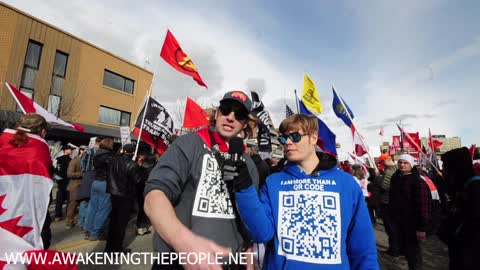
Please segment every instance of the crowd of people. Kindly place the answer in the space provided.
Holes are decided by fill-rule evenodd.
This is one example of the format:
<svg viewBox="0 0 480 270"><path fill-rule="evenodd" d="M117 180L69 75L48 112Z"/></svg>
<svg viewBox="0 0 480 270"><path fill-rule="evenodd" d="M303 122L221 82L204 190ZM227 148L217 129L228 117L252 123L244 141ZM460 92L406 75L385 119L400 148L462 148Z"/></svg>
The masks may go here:
<svg viewBox="0 0 480 270"><path fill-rule="evenodd" d="M450 269L477 269L476 255L480 255L480 174L479 165L473 165L472 156L467 148L454 149L442 155L443 169L419 168L417 159L404 152L395 158L384 152L371 167L338 161L336 156L318 150L318 123L314 116L295 114L284 119L279 127L279 141L284 147L284 158L262 159L258 153L258 146L247 138L254 127L250 114L252 103L249 97L241 91L226 92L210 119L210 126L174 139L166 152L159 156L143 150L134 161L135 145L129 144L114 152L113 138L97 138L94 147L79 146L77 157L71 159L72 145L63 146L63 155L57 158L51 171L52 179L56 182L55 221L65 220L67 228L78 226L85 232L85 238L93 241L106 239L105 252L130 252L123 242L127 226L132 217L136 219L136 231L139 236L154 230L153 251L160 252L205 253L212 257L255 250L256 257L245 265L222 265L225 269L380 269L373 226L380 218L388 236L388 256L396 257L404 255L410 269L422 269L422 242L434 233L449 247ZM29 139L22 134L29 133L45 138L47 129L45 119L36 114L26 114L18 121L16 139L0 145L0 157L6 154L3 150L16 151ZM50 218L48 213L41 233L45 250L50 246ZM158 260L151 269L184 269L177 260L171 265L163 265ZM239 135L246 141L240 154L230 151ZM223 269L220 265L209 265L207 261L199 261L192 269Z"/></svg>

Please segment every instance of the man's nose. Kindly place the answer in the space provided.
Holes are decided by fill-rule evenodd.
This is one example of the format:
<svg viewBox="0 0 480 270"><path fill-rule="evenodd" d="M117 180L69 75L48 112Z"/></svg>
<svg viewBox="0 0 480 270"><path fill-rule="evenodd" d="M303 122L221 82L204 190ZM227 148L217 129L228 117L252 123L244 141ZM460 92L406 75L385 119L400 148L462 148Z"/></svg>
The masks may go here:
<svg viewBox="0 0 480 270"><path fill-rule="evenodd" d="M227 119L230 121L234 121L235 119L235 115L233 111L231 112L229 112L231 113L227 115Z"/></svg>

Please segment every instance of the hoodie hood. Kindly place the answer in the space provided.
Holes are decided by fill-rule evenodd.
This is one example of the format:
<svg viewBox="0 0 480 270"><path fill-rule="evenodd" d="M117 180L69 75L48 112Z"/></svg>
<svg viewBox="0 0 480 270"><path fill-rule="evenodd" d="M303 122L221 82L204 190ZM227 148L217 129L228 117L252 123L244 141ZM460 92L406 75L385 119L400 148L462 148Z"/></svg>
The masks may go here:
<svg viewBox="0 0 480 270"><path fill-rule="evenodd" d="M99 147L95 153L95 156L103 155L104 154L111 153L111 151L104 149L100 148Z"/></svg>
<svg viewBox="0 0 480 270"><path fill-rule="evenodd" d="M321 152L316 152L317 156L319 159L319 163L316 168L311 175L317 176L320 174L324 174L332 170L337 170L337 165L338 161L334 156ZM285 164L284 171L285 172L297 178L304 178L307 174L301 170L297 163L291 162L289 161Z"/></svg>

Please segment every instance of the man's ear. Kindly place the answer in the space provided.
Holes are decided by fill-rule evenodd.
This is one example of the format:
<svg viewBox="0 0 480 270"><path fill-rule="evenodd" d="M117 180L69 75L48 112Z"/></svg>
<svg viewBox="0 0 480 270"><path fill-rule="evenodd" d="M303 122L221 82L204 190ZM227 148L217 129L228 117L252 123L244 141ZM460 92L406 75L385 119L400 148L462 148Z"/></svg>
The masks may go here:
<svg viewBox="0 0 480 270"><path fill-rule="evenodd" d="M312 134L314 135L309 135L310 138L313 145L316 145L318 140L318 134Z"/></svg>
<svg viewBox="0 0 480 270"><path fill-rule="evenodd" d="M46 137L46 133L47 133L45 129L43 129L41 130L39 135L41 136L39 137L45 138Z"/></svg>

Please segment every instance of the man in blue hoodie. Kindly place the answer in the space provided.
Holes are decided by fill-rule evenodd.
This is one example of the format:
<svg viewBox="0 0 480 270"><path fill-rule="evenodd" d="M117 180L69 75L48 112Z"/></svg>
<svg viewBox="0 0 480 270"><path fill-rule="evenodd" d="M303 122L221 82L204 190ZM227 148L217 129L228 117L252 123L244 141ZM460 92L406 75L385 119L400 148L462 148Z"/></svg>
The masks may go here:
<svg viewBox="0 0 480 270"><path fill-rule="evenodd" d="M318 137L318 126L316 117L296 114L285 119L280 126L280 141L284 146L285 155L288 161L283 170L268 177L265 184L258 195L242 164L235 164L233 171L237 202L237 206L244 222L253 240L262 243L268 243L264 261L264 269L379 269L375 239L367 208L361 190L351 175L337 169L336 158L330 155L316 152L316 145Z"/></svg>

